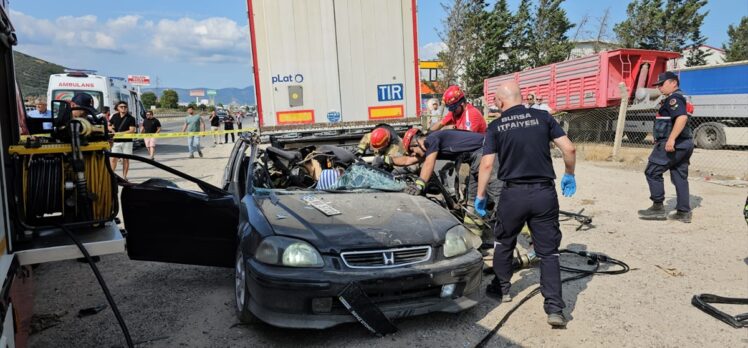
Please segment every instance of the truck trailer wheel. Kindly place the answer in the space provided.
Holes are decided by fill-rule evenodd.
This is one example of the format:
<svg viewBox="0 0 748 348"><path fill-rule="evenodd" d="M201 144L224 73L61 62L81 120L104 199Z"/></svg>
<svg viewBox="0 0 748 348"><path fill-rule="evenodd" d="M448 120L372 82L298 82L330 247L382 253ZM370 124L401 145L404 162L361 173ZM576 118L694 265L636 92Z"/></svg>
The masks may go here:
<svg viewBox="0 0 748 348"><path fill-rule="evenodd" d="M640 143L644 141L647 135L647 133L639 132L627 132L623 133L625 134L629 141L630 142L636 143Z"/></svg>
<svg viewBox="0 0 748 348"><path fill-rule="evenodd" d="M721 149L726 143L726 137L723 129L725 125L714 122L708 122L697 127L695 131L695 143L697 147L705 149Z"/></svg>
<svg viewBox="0 0 748 348"><path fill-rule="evenodd" d="M261 321L253 314L251 312L249 308L249 293L246 281L247 281L247 276L246 272L245 261L241 251L241 246L238 247L235 268L235 296L237 316L240 322L246 324L253 324Z"/></svg>

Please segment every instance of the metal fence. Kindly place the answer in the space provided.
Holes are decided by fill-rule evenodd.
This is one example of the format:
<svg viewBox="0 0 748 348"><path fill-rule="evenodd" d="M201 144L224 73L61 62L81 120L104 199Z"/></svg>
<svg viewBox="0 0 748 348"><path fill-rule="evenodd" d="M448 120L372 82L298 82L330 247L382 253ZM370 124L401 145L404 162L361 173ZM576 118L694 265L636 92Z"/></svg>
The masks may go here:
<svg viewBox="0 0 748 348"><path fill-rule="evenodd" d="M636 168L645 166L654 141L652 134L655 115L657 110L649 108L645 109L637 109L633 105L625 113L625 121L619 149L614 159L615 138L619 112L619 107L588 110L557 115L559 120L578 150L579 160L602 161L617 161ZM729 117L715 116L695 116L690 118L688 126L693 131L696 148L691 159L691 174L714 178L748 180L748 117ZM742 110L737 113L748 115L748 110Z"/></svg>

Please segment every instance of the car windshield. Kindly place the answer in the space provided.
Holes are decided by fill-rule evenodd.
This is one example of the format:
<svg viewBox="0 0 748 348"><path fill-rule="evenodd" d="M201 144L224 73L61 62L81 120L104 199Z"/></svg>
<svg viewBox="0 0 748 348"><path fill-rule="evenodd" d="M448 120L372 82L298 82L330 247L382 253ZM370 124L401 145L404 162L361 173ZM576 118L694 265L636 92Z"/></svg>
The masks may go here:
<svg viewBox="0 0 748 348"><path fill-rule="evenodd" d="M402 191L406 186L404 182L397 180L389 173L365 165L355 164L350 166L338 180L335 184L330 187L327 191L346 191L368 189L397 192Z"/></svg>
<svg viewBox="0 0 748 348"><path fill-rule="evenodd" d="M84 93L89 94L92 98L94 102L94 107L98 112L102 112L103 100L103 96L102 92L98 91L86 90L54 90L52 93L52 100L63 100L68 101L72 100L73 96L78 93Z"/></svg>

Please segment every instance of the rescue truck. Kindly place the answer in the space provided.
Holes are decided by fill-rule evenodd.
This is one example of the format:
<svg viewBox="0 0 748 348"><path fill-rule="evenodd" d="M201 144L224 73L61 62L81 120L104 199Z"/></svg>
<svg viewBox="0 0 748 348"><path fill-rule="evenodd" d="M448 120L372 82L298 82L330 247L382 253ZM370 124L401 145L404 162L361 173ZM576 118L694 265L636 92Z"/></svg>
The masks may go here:
<svg viewBox="0 0 748 348"><path fill-rule="evenodd" d="M420 123L420 92L416 8L416 0L344 1L268 0L247 0L258 123L263 139L271 139L277 143L294 143L319 142L347 144L357 141L377 124L386 122L401 131L412 125Z"/></svg>
<svg viewBox="0 0 748 348"><path fill-rule="evenodd" d="M98 110L103 105L109 105L108 96L126 90L134 105L138 102L127 88L116 88L114 80L102 78L96 83L91 82L91 77L64 84L57 79L49 96L53 118L48 121L53 123L52 134L38 137L29 137L33 132L50 133L40 125L27 120L21 94L16 82L12 51L17 39L8 15L7 1L0 0L0 230L0 280L0 318L2 325L0 336L0 347L26 346L32 312L33 294L30 265L85 257L90 262L93 256L125 252L125 240L115 220L117 209L117 187L113 176L106 170L105 151L109 146L103 124L73 117L66 101L53 102L54 97L77 90L83 90L98 96Z"/></svg>

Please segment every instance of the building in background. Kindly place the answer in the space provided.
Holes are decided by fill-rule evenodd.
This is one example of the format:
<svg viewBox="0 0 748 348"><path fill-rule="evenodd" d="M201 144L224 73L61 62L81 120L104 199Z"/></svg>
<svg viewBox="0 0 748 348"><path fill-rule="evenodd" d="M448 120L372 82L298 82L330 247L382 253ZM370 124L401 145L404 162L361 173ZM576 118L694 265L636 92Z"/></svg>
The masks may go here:
<svg viewBox="0 0 748 348"><path fill-rule="evenodd" d="M705 66L709 66L716 65L724 63L725 55L725 50L711 46L706 45L702 45L698 48L703 52L705 52L708 56L705 58L706 62ZM668 63L668 70L681 69L686 67L686 62L688 58L693 54L689 49L682 51L682 57L678 59L672 61Z"/></svg>
<svg viewBox="0 0 748 348"><path fill-rule="evenodd" d="M426 110L427 106L426 104L430 98L434 98L441 99L443 92L447 85L443 82L444 74L443 69L445 64L441 61L419 61L420 77L421 105L421 110Z"/></svg>
<svg viewBox="0 0 748 348"><path fill-rule="evenodd" d="M587 56L594 55L602 51L619 49L621 45L611 42L592 40L588 41L578 41L574 42L574 46L571 51L567 60L585 57Z"/></svg>

